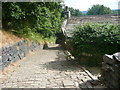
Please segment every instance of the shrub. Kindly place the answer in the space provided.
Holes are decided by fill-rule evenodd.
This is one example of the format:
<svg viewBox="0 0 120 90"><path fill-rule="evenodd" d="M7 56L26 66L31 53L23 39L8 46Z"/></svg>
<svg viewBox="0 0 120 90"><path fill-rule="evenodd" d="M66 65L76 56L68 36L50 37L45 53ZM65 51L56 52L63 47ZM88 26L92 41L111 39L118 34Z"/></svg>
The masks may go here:
<svg viewBox="0 0 120 90"><path fill-rule="evenodd" d="M73 32L73 36L71 42L72 47L73 45L74 51L72 52L74 56L80 59L81 58L86 57L88 59L87 62L88 63L90 63L94 65L98 65L102 60L102 56L105 54L112 54L118 52L120 49L120 36L119 25L115 24L103 23L105 24L89 23L88 23L84 25L80 25L75 27L75 31Z"/></svg>
<svg viewBox="0 0 120 90"><path fill-rule="evenodd" d="M98 15L111 14L112 12L112 11L109 7L105 7L104 5L95 4L97 5L94 5L90 8L88 10L87 15Z"/></svg>

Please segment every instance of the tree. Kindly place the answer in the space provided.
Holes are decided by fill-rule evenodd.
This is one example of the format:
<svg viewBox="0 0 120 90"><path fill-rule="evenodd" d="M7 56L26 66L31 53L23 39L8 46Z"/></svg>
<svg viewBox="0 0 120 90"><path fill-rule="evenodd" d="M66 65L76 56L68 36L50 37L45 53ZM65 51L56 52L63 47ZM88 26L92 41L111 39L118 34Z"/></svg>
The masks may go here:
<svg viewBox="0 0 120 90"><path fill-rule="evenodd" d="M93 5L92 7L88 9L87 15L98 15L111 14L112 12L110 8L106 7L103 5L102 5L96 4L98 5Z"/></svg>
<svg viewBox="0 0 120 90"><path fill-rule="evenodd" d="M112 14L115 15L120 15L120 10L118 9L114 10L112 10Z"/></svg>
<svg viewBox="0 0 120 90"><path fill-rule="evenodd" d="M82 16L83 15L81 11L79 9L75 9L71 7L69 9L71 13L71 16Z"/></svg>
<svg viewBox="0 0 120 90"><path fill-rule="evenodd" d="M50 37L55 35L55 33L56 33L60 30L62 22L61 16L62 8L60 2L44 2L46 3L42 2L37 3L35 2L18 2L14 3L10 2L6 2L2 3L3 7L2 18L2 25L5 30L13 30L14 28L14 32L16 32L18 34L24 35L23 34L27 36L30 32L35 33L33 32L41 34L45 37Z"/></svg>

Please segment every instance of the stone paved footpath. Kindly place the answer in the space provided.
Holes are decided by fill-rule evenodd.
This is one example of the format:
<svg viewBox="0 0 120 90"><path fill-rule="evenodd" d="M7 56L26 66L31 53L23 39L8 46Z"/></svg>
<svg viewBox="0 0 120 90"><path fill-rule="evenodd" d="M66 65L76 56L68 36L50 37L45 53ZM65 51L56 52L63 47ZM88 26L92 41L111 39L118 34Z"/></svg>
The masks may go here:
<svg viewBox="0 0 120 90"><path fill-rule="evenodd" d="M22 60L18 61L16 65L12 66L14 65L9 66L9 72L6 74L1 75L0 80L0 88L79 88L79 84L84 84L84 83L88 86L91 87L90 83L85 83L87 80L91 80L91 78L82 70L80 65L79 65L75 62L71 60L66 60L66 56L67 57L62 49L57 45L51 45L50 44L49 49L45 50L39 50L36 52L31 52L35 54L27 55L27 57ZM83 87L87 87L84 85L83 85Z"/></svg>

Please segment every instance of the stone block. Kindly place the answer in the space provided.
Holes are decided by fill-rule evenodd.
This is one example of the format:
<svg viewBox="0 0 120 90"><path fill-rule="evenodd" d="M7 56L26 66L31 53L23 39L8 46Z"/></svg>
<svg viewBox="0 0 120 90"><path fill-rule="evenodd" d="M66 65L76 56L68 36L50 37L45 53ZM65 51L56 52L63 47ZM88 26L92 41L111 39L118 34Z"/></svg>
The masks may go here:
<svg viewBox="0 0 120 90"><path fill-rule="evenodd" d="M40 50L44 49L43 48L43 44L40 44L39 47Z"/></svg>
<svg viewBox="0 0 120 90"><path fill-rule="evenodd" d="M24 52L25 46L19 46L19 48L22 52L23 50Z"/></svg>
<svg viewBox="0 0 120 90"><path fill-rule="evenodd" d="M111 79L110 78L108 87L112 88L116 88L120 87L119 84L118 79L117 81L113 79Z"/></svg>
<svg viewBox="0 0 120 90"><path fill-rule="evenodd" d="M37 46L35 50L40 50L42 49L38 46L38 48Z"/></svg>
<svg viewBox="0 0 120 90"><path fill-rule="evenodd" d="M65 87L70 86L74 86L74 85L73 81L68 80L64 80L63 83L63 84Z"/></svg>
<svg viewBox="0 0 120 90"><path fill-rule="evenodd" d="M11 47L6 47L6 52L9 52L11 49Z"/></svg>
<svg viewBox="0 0 120 90"><path fill-rule="evenodd" d="M87 89L87 85L84 83L80 84L79 87L83 90L83 89Z"/></svg>
<svg viewBox="0 0 120 90"><path fill-rule="evenodd" d="M26 47L24 51L26 57L26 54L28 54L30 49L28 48L30 47Z"/></svg>
<svg viewBox="0 0 120 90"><path fill-rule="evenodd" d="M106 53L103 57L104 61L102 67L102 71L101 75L103 79L102 78L103 82L108 86L106 87L115 88L120 88L120 52L116 53L112 55L108 55Z"/></svg>
<svg viewBox="0 0 120 90"><path fill-rule="evenodd" d="M7 53L8 55L13 56L14 54L15 53L11 50L8 52Z"/></svg>
<svg viewBox="0 0 120 90"><path fill-rule="evenodd" d="M4 48L2 48L2 55L3 57L6 53L6 49Z"/></svg>
<svg viewBox="0 0 120 90"><path fill-rule="evenodd" d="M33 47L37 47L37 44L35 43L32 44Z"/></svg>
<svg viewBox="0 0 120 90"><path fill-rule="evenodd" d="M28 43L26 41L22 40L21 42L22 46L24 46Z"/></svg>
<svg viewBox="0 0 120 90"><path fill-rule="evenodd" d="M19 42L15 43L12 47L18 47L18 43Z"/></svg>
<svg viewBox="0 0 120 90"><path fill-rule="evenodd" d="M0 65L0 72L3 71L3 65Z"/></svg>
<svg viewBox="0 0 120 90"><path fill-rule="evenodd" d="M20 52L18 55L20 59L24 58L25 57L25 53L24 52Z"/></svg>
<svg viewBox="0 0 120 90"><path fill-rule="evenodd" d="M113 58L118 61L120 62L120 52L116 52L118 53L113 54Z"/></svg>
<svg viewBox="0 0 120 90"><path fill-rule="evenodd" d="M9 56L8 61L12 61L13 57L14 56Z"/></svg>
<svg viewBox="0 0 120 90"><path fill-rule="evenodd" d="M19 60L20 60L19 56L16 56L16 58L15 56L11 62L15 62Z"/></svg>
<svg viewBox="0 0 120 90"><path fill-rule="evenodd" d="M28 42L30 46L31 44L32 46L33 42Z"/></svg>
<svg viewBox="0 0 120 90"><path fill-rule="evenodd" d="M24 44L22 42L18 42L18 46L22 46Z"/></svg>
<svg viewBox="0 0 120 90"><path fill-rule="evenodd" d="M111 72L113 71L109 72L109 74L111 78L109 79L113 79L117 81L120 77L120 75L119 77L120 73L115 71L116 72Z"/></svg>
<svg viewBox="0 0 120 90"><path fill-rule="evenodd" d="M28 41L27 40L23 40L23 42L27 43Z"/></svg>
<svg viewBox="0 0 120 90"><path fill-rule="evenodd" d="M93 87L94 89L92 90L108 90L108 89L101 85L98 85Z"/></svg>
<svg viewBox="0 0 120 90"><path fill-rule="evenodd" d="M86 82L87 87L89 88L93 88L91 84L92 83Z"/></svg>
<svg viewBox="0 0 120 90"><path fill-rule="evenodd" d="M20 52L24 52L25 54L26 55L29 51L29 46L24 46L20 47Z"/></svg>
<svg viewBox="0 0 120 90"><path fill-rule="evenodd" d="M12 58L11 62L17 62L15 61L20 60L19 53L20 52L15 52L17 53L13 55Z"/></svg>
<svg viewBox="0 0 120 90"><path fill-rule="evenodd" d="M6 61L3 65L3 69L4 68L10 65L11 62L10 61Z"/></svg>
<svg viewBox="0 0 120 90"><path fill-rule="evenodd" d="M32 42L31 46L32 45L36 46L36 43L35 42Z"/></svg>
<svg viewBox="0 0 120 90"><path fill-rule="evenodd" d="M105 54L103 57L104 63L112 64L116 64L117 62L117 61L113 59L113 55L109 55Z"/></svg>
<svg viewBox="0 0 120 90"><path fill-rule="evenodd" d="M23 50L21 50L25 53L28 53L30 51L30 47L29 46L25 46Z"/></svg>
<svg viewBox="0 0 120 90"><path fill-rule="evenodd" d="M2 55L2 48L0 46L0 55Z"/></svg>
<svg viewBox="0 0 120 90"><path fill-rule="evenodd" d="M0 56L0 66L2 63L2 56Z"/></svg>
<svg viewBox="0 0 120 90"><path fill-rule="evenodd" d="M30 50L33 51L35 50L35 48L32 44L32 46L30 46Z"/></svg>
<svg viewBox="0 0 120 90"><path fill-rule="evenodd" d="M12 49L11 49L13 54L15 54L17 51L17 47L19 46L13 46Z"/></svg>
<svg viewBox="0 0 120 90"><path fill-rule="evenodd" d="M9 57L9 55L5 55L2 57L2 61L3 63L7 61L8 61Z"/></svg>
<svg viewBox="0 0 120 90"><path fill-rule="evenodd" d="M2 52L2 48L0 46L0 52Z"/></svg>
<svg viewBox="0 0 120 90"><path fill-rule="evenodd" d="M120 73L119 68L114 68L114 71L109 72L112 76L113 77L120 77ZM112 68L113 68L113 67L112 66Z"/></svg>

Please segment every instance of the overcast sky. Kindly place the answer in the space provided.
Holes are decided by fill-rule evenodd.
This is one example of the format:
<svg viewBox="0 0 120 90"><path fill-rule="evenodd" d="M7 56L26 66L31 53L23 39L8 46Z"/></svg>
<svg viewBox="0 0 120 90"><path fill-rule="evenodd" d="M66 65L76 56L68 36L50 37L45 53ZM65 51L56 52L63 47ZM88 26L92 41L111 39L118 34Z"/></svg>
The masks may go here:
<svg viewBox="0 0 120 90"><path fill-rule="evenodd" d="M120 0L63 0L65 1L65 5L67 5L67 6L75 8L80 10L81 11L87 11L88 9L88 8L92 7L92 5L96 4L100 4L110 8L113 9L118 9L118 2L120 2ZM119 3L119 5L120 5L120 4Z"/></svg>

